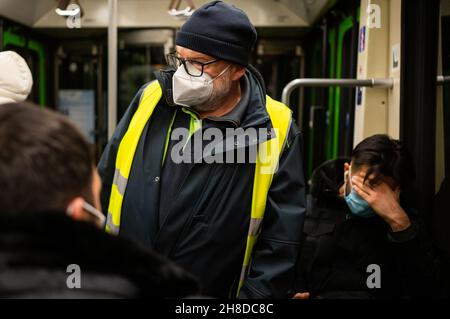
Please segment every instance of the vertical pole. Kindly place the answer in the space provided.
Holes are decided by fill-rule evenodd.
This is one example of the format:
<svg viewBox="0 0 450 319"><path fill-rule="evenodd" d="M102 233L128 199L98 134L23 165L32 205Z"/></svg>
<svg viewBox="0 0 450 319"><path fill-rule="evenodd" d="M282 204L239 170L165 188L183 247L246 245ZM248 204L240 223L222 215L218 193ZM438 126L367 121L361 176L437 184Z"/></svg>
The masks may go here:
<svg viewBox="0 0 450 319"><path fill-rule="evenodd" d="M97 94L97 113L98 111L97 129L96 154L98 159L103 151L103 147L107 141L105 133L105 123L106 125L105 116L105 112L103 90L104 85L103 72L103 44L99 43L95 45L98 46L97 54L95 58L96 60L95 68L97 74L96 79L97 85L96 90Z"/></svg>
<svg viewBox="0 0 450 319"><path fill-rule="evenodd" d="M108 34L108 138L109 140L112 136L116 127L117 121L117 49L117 6L118 0L108 0L109 13Z"/></svg>
<svg viewBox="0 0 450 319"><path fill-rule="evenodd" d="M1 17L0 20L0 51L4 50L3 49L3 35L4 21Z"/></svg>

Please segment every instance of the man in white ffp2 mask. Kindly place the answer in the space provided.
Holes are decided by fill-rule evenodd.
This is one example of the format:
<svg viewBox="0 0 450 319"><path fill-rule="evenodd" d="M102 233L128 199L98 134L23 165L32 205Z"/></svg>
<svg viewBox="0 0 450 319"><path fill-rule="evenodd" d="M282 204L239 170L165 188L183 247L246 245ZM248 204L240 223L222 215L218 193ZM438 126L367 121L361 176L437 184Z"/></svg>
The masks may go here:
<svg viewBox="0 0 450 319"><path fill-rule="evenodd" d="M283 298L288 296L297 256L305 206L305 184L303 175L300 131L292 120L292 113L287 107L267 96L262 76L250 65L251 53L257 37L256 31L245 12L222 1L212 1L197 9L176 34L175 51L167 55L168 68L155 72L156 80L144 85L133 100L102 155L98 168L103 181L102 194L102 208L108 215L106 228L109 232L132 238L146 246L154 249L186 268L200 279L203 294L214 297L267 298ZM282 148L270 148L281 152L269 159L279 170L272 176L264 176L255 164L256 152L251 152L265 143L275 145L279 141ZM216 158L205 151L213 143ZM242 136L252 132L262 133L257 136ZM181 134L188 139L178 139Z"/></svg>

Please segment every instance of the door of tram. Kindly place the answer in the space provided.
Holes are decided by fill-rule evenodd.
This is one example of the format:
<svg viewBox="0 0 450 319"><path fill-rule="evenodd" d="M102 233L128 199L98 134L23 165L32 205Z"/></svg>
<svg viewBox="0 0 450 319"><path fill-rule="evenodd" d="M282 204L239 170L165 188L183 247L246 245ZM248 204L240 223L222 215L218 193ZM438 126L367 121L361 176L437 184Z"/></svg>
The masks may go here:
<svg viewBox="0 0 450 319"><path fill-rule="evenodd" d="M103 64L103 44L98 42L76 40L76 41L61 42L57 49L55 64L55 99L58 111L68 116L80 129L93 147L95 156L98 159L102 152L103 148L107 141L106 130L106 93L103 80L106 76Z"/></svg>

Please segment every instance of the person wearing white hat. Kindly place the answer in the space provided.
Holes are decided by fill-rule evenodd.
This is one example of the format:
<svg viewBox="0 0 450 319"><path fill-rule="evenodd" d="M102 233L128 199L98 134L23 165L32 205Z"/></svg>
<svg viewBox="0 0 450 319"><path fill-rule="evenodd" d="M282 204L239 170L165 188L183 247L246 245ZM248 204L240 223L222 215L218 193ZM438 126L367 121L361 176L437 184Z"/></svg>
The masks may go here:
<svg viewBox="0 0 450 319"><path fill-rule="evenodd" d="M18 54L12 51L2 51L0 54L0 104L19 102L26 100L31 91L33 80L31 72L25 60Z"/></svg>

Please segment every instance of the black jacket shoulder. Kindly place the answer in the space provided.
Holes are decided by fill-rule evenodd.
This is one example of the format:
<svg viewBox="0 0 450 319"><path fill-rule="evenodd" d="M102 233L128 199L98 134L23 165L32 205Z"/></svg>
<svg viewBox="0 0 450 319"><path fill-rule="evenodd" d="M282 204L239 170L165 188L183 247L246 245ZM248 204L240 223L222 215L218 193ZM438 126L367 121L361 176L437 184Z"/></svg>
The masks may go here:
<svg viewBox="0 0 450 319"><path fill-rule="evenodd" d="M29 298L126 298L151 297L155 298L182 297L198 293L198 282L188 273L161 256L125 239L109 235L90 224L71 220L62 212L17 215L0 214L0 281L6 284L0 286L0 297ZM69 276L79 270L80 276L80 288L70 288L67 283L72 281Z"/></svg>

